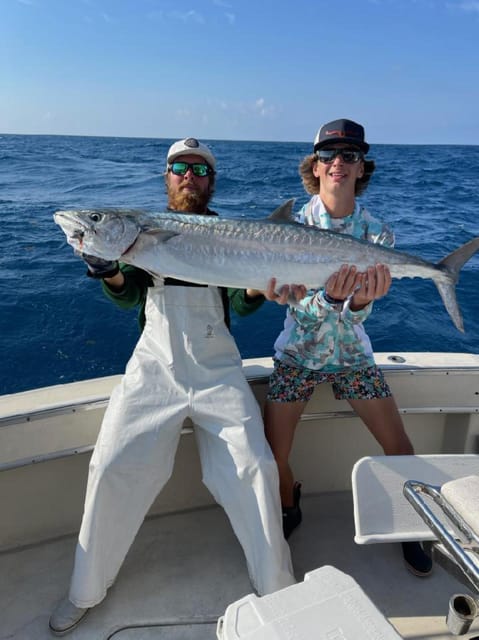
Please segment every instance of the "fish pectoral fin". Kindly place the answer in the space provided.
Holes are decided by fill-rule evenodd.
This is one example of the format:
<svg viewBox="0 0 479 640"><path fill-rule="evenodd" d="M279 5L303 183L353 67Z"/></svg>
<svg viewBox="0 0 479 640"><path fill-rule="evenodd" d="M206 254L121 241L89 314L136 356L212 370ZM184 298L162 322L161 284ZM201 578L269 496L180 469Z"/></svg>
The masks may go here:
<svg viewBox="0 0 479 640"><path fill-rule="evenodd" d="M175 237L182 235L177 232L168 230L164 230L152 227L151 229L147 229L142 231L143 234L148 235L153 235L161 242L166 243L171 239Z"/></svg>
<svg viewBox="0 0 479 640"><path fill-rule="evenodd" d="M273 213L268 216L267 220L276 222L277 223L290 223L295 222L294 217L293 219L292 211L295 200L294 198L288 200L278 207Z"/></svg>

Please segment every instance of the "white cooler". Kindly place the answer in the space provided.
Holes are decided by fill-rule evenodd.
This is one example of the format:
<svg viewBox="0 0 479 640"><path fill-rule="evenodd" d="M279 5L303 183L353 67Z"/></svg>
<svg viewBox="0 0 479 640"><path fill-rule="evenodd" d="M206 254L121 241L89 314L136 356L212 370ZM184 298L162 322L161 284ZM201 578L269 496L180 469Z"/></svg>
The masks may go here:
<svg viewBox="0 0 479 640"><path fill-rule="evenodd" d="M400 636L367 596L353 578L331 566L324 566L305 575L304 581L261 598L251 594L229 605L223 617L219 619L217 629L218 640L400 640Z"/></svg>

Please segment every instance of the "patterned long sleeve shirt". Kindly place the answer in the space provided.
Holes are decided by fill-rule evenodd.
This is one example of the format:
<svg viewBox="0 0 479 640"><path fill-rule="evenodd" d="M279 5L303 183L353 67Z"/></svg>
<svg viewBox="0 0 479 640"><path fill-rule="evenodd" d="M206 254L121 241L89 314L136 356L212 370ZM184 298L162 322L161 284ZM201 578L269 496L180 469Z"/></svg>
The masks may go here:
<svg viewBox="0 0 479 640"><path fill-rule="evenodd" d="M352 311L347 304L340 311L324 299L324 288L308 291L306 297L294 306L288 308L283 330L278 337L274 345L276 358L292 366L327 372L343 371L349 369L360 369L374 365L374 358L370 340L363 326L373 307L372 303L358 311ZM371 215L366 208L356 202L352 215L341 218L331 218L318 195L313 197L296 215L296 220L303 224L331 230L375 243L390 247L394 246L394 235L386 225Z"/></svg>

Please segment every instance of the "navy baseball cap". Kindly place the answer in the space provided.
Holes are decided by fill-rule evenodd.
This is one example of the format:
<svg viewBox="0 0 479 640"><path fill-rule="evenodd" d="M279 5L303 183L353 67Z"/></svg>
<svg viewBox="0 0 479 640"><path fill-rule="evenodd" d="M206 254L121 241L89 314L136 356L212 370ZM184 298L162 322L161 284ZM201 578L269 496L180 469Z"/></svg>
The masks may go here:
<svg viewBox="0 0 479 640"><path fill-rule="evenodd" d="M315 152L319 149L329 144L338 143L346 143L356 146L366 154L369 150L369 145L364 138L364 130L363 126L351 120L345 119L338 119L322 126L319 130L314 141L313 151Z"/></svg>

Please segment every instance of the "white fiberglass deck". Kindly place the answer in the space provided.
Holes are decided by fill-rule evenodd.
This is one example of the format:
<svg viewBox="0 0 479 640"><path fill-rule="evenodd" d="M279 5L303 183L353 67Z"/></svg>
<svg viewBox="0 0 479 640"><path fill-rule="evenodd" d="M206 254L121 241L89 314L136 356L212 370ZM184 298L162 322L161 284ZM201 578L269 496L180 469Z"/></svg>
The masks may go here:
<svg viewBox="0 0 479 640"><path fill-rule="evenodd" d="M116 582L103 602L89 612L77 629L66 637L75 640L216 640L216 620L230 603L251 592L242 552L220 507L209 507L198 510L154 517L145 521L129 553ZM468 591L438 566L428 578L416 578L405 569L398 543L362 546L354 543L353 503L350 491L304 496L303 503L304 522L289 539L297 578L301 580L305 573L326 564L332 565L353 577L404 638L435 640L451 638L445 623L448 601L452 593ZM0 640L44 640L53 638L48 629L48 617L53 607L67 590L76 538L71 536L55 541L0 554ZM477 619L470 632L479 630Z"/></svg>
<svg viewBox="0 0 479 640"><path fill-rule="evenodd" d="M76 539L81 517L89 460L111 389L119 377L109 377L0 397L0 500L2 507L0 550L0 640L52 640L47 621L52 610L68 589ZM117 580L104 602L94 608L68 637L74 640L216 640L216 622L230 604L251 592L242 551L225 516L201 483L201 473L191 426L185 425L185 435L181 438L172 478L155 502L128 555ZM291 456L296 477L303 481L303 523L290 539L296 578L329 564L352 577L404 638L431 640L451 638L445 622L449 599L454 594L468 591L438 565L429 578L414 578L405 568L398 542L361 546L354 543L354 513L351 489L351 470L360 457L380 454L377 444L345 402L336 402L328 385L320 385L302 417ZM417 454L478 454L479 435L479 357L468 354L403 354L378 354ZM247 360L245 369L260 404L264 400L271 359ZM479 632L477 618L466 639Z"/></svg>

